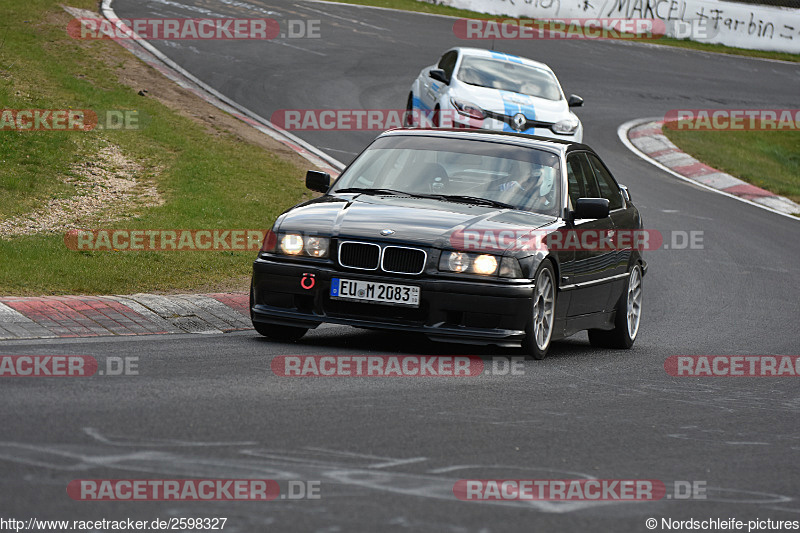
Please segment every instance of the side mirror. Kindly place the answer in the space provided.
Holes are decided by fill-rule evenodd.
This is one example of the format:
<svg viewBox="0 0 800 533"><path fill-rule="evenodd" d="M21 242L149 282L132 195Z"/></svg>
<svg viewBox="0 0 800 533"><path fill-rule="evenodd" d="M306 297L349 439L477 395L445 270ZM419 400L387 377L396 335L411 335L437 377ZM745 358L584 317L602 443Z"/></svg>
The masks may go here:
<svg viewBox="0 0 800 533"><path fill-rule="evenodd" d="M609 217L609 201L604 198L578 198L573 213L573 219L600 219Z"/></svg>
<svg viewBox="0 0 800 533"><path fill-rule="evenodd" d="M582 107L584 102L583 98L574 94L571 94L568 99L568 107Z"/></svg>
<svg viewBox="0 0 800 533"><path fill-rule="evenodd" d="M323 193L327 192L331 185L331 178L330 174L321 171L309 170L306 175L306 187L310 190Z"/></svg>
<svg viewBox="0 0 800 533"><path fill-rule="evenodd" d="M428 74L433 79L449 85L449 80L446 75L445 71L441 69L431 69Z"/></svg>
<svg viewBox="0 0 800 533"><path fill-rule="evenodd" d="M623 196L626 202L631 202L631 198L628 187L624 185L620 184L619 186Z"/></svg>

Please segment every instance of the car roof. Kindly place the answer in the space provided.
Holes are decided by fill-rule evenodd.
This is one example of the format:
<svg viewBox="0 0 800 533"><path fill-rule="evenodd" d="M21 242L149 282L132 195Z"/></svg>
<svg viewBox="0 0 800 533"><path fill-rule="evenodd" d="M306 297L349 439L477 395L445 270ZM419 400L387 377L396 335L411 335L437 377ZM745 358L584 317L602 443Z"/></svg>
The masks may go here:
<svg viewBox="0 0 800 533"><path fill-rule="evenodd" d="M584 144L570 141L529 135L515 132L506 132L476 129L448 128L399 128L384 132L380 137L404 135L409 136L430 136L460 139L480 140L490 142L500 142L535 148L541 148L563 152L568 152L579 150L594 152L590 147Z"/></svg>
<svg viewBox="0 0 800 533"><path fill-rule="evenodd" d="M498 61L502 61L521 64L545 70L552 72L552 69L544 63L519 56L497 51L478 48L466 47L457 47L450 49L457 51L464 56L488 58Z"/></svg>

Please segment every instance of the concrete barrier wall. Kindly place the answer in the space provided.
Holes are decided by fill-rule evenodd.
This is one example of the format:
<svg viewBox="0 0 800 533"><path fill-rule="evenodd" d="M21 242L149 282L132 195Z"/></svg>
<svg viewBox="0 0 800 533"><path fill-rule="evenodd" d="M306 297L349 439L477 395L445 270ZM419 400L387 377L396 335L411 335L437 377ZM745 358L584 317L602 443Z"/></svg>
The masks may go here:
<svg viewBox="0 0 800 533"><path fill-rule="evenodd" d="M607 18L652 19L663 22L668 36L749 49L800 53L800 9L735 3L716 0L438 0L440 4L494 15L542 19L552 18L567 19Z"/></svg>

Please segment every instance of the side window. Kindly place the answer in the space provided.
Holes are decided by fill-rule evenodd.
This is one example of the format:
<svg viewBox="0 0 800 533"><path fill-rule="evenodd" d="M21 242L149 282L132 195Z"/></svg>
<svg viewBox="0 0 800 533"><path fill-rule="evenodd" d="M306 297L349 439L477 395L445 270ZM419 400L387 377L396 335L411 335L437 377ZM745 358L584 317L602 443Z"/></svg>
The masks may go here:
<svg viewBox="0 0 800 533"><path fill-rule="evenodd" d="M576 154L576 158L580 163L583 172L582 173L583 180L582 184L583 190L583 197L594 198L600 198L601 196L593 171L585 153Z"/></svg>
<svg viewBox="0 0 800 533"><path fill-rule="evenodd" d="M601 197L609 200L609 209L612 210L623 208L623 201L621 191L610 173L600 160L594 154L589 154L588 158L594 171L600 191Z"/></svg>
<svg viewBox="0 0 800 533"><path fill-rule="evenodd" d="M594 176L594 170L593 170L586 153L573 153L568 156L567 161L568 184L569 190L568 192L571 205L570 208L574 208L577 198L599 198L604 197L598 187L597 181ZM610 199L610 209L614 209L611 205L612 203Z"/></svg>
<svg viewBox="0 0 800 533"><path fill-rule="evenodd" d="M573 209L576 203L577 199L583 196L582 182L584 182L582 168L576 155L570 155L567 159L568 195L570 202L570 209Z"/></svg>
<svg viewBox="0 0 800 533"><path fill-rule="evenodd" d="M438 64L438 68L444 70L446 75L448 79L451 79L454 71L458 56L458 52L454 51L451 51L444 54L441 58Z"/></svg>

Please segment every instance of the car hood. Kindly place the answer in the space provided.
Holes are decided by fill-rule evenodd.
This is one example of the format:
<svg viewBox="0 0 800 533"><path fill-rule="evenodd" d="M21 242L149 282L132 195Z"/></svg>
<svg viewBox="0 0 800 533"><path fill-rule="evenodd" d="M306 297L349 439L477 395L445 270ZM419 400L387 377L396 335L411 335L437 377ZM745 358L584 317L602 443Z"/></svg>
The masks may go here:
<svg viewBox="0 0 800 533"><path fill-rule="evenodd" d="M450 92L452 97L465 100L474 104L485 110L512 116L521 112L530 120L535 120L554 123L569 117L571 113L566 100L562 99L557 101L506 91L469 85L462 82Z"/></svg>
<svg viewBox="0 0 800 533"><path fill-rule="evenodd" d="M464 232L494 235L504 231L531 230L554 224L558 219L551 216L529 212L463 204L429 199L387 196L348 195L344 196L324 196L291 209L278 218L276 231L307 233L330 236L339 240L352 239L443 248L460 248ZM385 237L380 232L385 229L394 231Z"/></svg>

